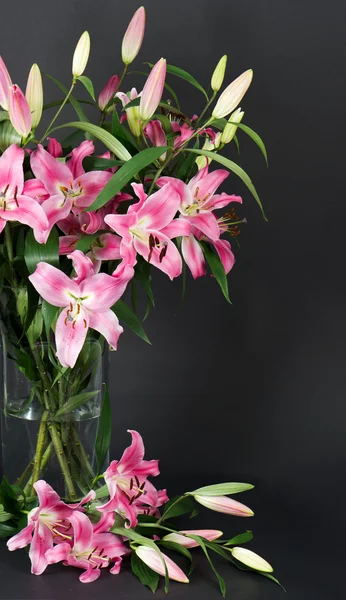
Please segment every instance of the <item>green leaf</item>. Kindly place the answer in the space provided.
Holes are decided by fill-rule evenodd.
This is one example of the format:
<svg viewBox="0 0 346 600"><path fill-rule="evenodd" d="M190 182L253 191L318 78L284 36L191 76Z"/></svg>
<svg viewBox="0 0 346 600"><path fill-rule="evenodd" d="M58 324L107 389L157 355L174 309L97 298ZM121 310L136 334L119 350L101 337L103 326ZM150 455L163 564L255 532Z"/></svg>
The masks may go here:
<svg viewBox="0 0 346 600"><path fill-rule="evenodd" d="M230 495L239 493L253 489L254 488L253 484L233 482L228 483L224 483L206 486L197 489L192 492L189 492L190 495L200 495L213 496Z"/></svg>
<svg viewBox="0 0 346 600"><path fill-rule="evenodd" d="M0 112L0 122L7 121L9 121L10 120L8 111L3 111L5 110L1 111Z"/></svg>
<svg viewBox="0 0 346 600"><path fill-rule="evenodd" d="M77 77L77 78L84 86L94 101L96 101L95 98L95 94L93 84L91 80L86 76L80 75L82 76Z"/></svg>
<svg viewBox="0 0 346 600"><path fill-rule="evenodd" d="M162 540L158 542L160 545L177 552L188 558L191 563L192 563L193 559L191 553L187 548L176 542L167 540Z"/></svg>
<svg viewBox="0 0 346 600"><path fill-rule="evenodd" d="M47 334L47 338L49 338L49 334L51 326L55 319L59 310L59 308L54 306L50 304L45 300L43 300L42 305L42 314Z"/></svg>
<svg viewBox="0 0 346 600"><path fill-rule="evenodd" d="M99 140L112 152L116 155L119 159L127 161L131 159L131 155L122 143L104 129L88 122L82 121L84 122L71 122L58 126L51 130L51 132L61 128L70 127L76 128L86 132L90 134ZM94 210L94 208L89 207L88 210Z"/></svg>
<svg viewBox="0 0 346 600"><path fill-rule="evenodd" d="M31 274L35 271L36 267L39 262L46 262L56 267L59 267L59 235L57 230L54 226L45 244L40 244L35 240L33 232L30 228L28 232L25 241L24 259L29 272Z"/></svg>
<svg viewBox="0 0 346 600"><path fill-rule="evenodd" d="M133 332L150 345L151 343L146 334L140 321L130 308L122 300L118 300L112 309L121 321L123 321L131 328Z"/></svg>
<svg viewBox="0 0 346 600"><path fill-rule="evenodd" d="M21 141L21 137L16 131L9 120L5 120L0 123L0 149L3 153L10 145L15 144L20 145Z"/></svg>
<svg viewBox="0 0 346 600"><path fill-rule="evenodd" d="M247 543L253 539L253 535L252 531L247 531L243 533L235 536L226 542L225 546L238 545Z"/></svg>
<svg viewBox="0 0 346 600"><path fill-rule="evenodd" d="M89 120L88 119L85 113L81 107L78 101L71 95L70 94L69 101L73 107L79 119L84 122ZM45 74L45 76L52 80L59 88L64 94L66 97L68 93L68 89L55 78L49 74Z"/></svg>
<svg viewBox="0 0 346 600"><path fill-rule="evenodd" d="M195 156L192 154L188 155L186 159L182 152L181 157L182 155L183 159L178 171L178 178L184 180L182 181L187 181L195 164ZM194 145L194 149L198 149L199 147L199 139L197 138Z"/></svg>
<svg viewBox="0 0 346 600"><path fill-rule="evenodd" d="M222 156L215 152L207 151L209 150L197 149L199 150L185 148L185 151L205 156L221 164L226 167L231 171L235 173L243 182L252 194L256 200L261 210L263 216L266 221L267 219L264 212L263 206L256 190L250 178L244 170L238 165L232 161L223 156Z"/></svg>
<svg viewBox="0 0 346 600"><path fill-rule="evenodd" d="M132 551L131 558L131 566L132 572L136 575L143 585L145 585L149 587L154 594L157 589L159 581L159 574L154 571L147 566L137 555L134 551Z"/></svg>
<svg viewBox="0 0 346 600"><path fill-rule="evenodd" d="M12 514L15 515L19 514L19 507L16 494L13 489L11 485L7 481L6 477L3 477L0 486L0 502L3 508L3 510Z"/></svg>
<svg viewBox="0 0 346 600"><path fill-rule="evenodd" d="M168 150L168 147L156 147L143 150L126 162L112 177L101 191L93 203L88 207L88 211L92 211L101 207L105 204L117 193L122 190L125 185L140 171L158 159L162 154Z"/></svg>
<svg viewBox="0 0 346 600"><path fill-rule="evenodd" d="M44 105L43 107L43 111L54 107L60 106L64 101L64 99L58 99L60 100L53 101ZM76 103L77 102L80 104L87 104L92 106L95 107L95 103L90 101L91 100L80 99L76 99ZM69 98L68 103L70 100Z"/></svg>
<svg viewBox="0 0 346 600"><path fill-rule="evenodd" d="M183 515L184 514L193 512L195 505L192 499L188 497L181 496L181 501L177 502L179 495L170 499L165 505L164 512L162 516L162 521L171 518Z"/></svg>
<svg viewBox="0 0 346 600"><path fill-rule="evenodd" d="M212 249L209 244L204 242L200 242L205 256L209 266L224 295L227 301L231 304L231 301L229 297L227 277L222 263L218 255Z"/></svg>
<svg viewBox="0 0 346 600"><path fill-rule="evenodd" d="M259 135L252 129L246 125L242 123L235 123L229 122L232 124L237 125L237 127L245 132L255 143L259 148L265 159L267 165L268 167L268 159L267 154L266 147L263 141Z"/></svg>
<svg viewBox="0 0 346 600"><path fill-rule="evenodd" d="M88 251L92 243L100 236L100 232L96 232L98 233L87 235L89 234L82 234L75 247L75 249L80 250L85 253Z"/></svg>
<svg viewBox="0 0 346 600"><path fill-rule="evenodd" d="M17 533L17 527L13 525L2 523L0 523L0 538L4 538L11 537L15 534Z"/></svg>
<svg viewBox="0 0 346 600"><path fill-rule="evenodd" d="M27 354L26 352L17 348L15 349L17 368L31 381L39 381L39 375L36 364L34 360L31 355Z"/></svg>
<svg viewBox="0 0 346 600"><path fill-rule="evenodd" d="M64 405L55 413L55 417L59 417L62 415L72 412L79 407L84 404L99 393L99 390L94 390L96 391L86 392L70 397Z"/></svg>
<svg viewBox="0 0 346 600"><path fill-rule="evenodd" d="M146 293L148 298L153 306L155 306L154 298L152 290L151 281L151 264L141 258L137 263L135 270L135 278L140 282L144 289Z"/></svg>
<svg viewBox="0 0 346 600"><path fill-rule="evenodd" d="M176 66L167 64L166 68L167 72L180 78L181 78L189 83L197 89L202 92L206 99L209 100L207 93L203 87L191 74L184 70ZM148 64L153 68L153 64L149 63Z"/></svg>
<svg viewBox="0 0 346 600"><path fill-rule="evenodd" d="M122 161L114 159L107 159L94 156L86 156L83 161L83 166L86 171L97 170L105 170L112 167L117 166L121 166L125 163Z"/></svg>
<svg viewBox="0 0 346 600"><path fill-rule="evenodd" d="M210 566L217 578L219 583L221 593L224 598L225 598L226 594L226 584L224 580L220 574L219 574L210 558L204 539L199 536L190 534L187 536L197 541L204 553L208 561Z"/></svg>
<svg viewBox="0 0 346 600"><path fill-rule="evenodd" d="M112 420L111 406L107 386L104 384L104 391L99 422L98 430L95 445L95 450L97 462L97 474L100 474L111 442Z"/></svg>
<svg viewBox="0 0 346 600"><path fill-rule="evenodd" d="M237 135L235 134L233 138L233 141L236 146L237 152L239 157L240 153L240 146Z"/></svg>

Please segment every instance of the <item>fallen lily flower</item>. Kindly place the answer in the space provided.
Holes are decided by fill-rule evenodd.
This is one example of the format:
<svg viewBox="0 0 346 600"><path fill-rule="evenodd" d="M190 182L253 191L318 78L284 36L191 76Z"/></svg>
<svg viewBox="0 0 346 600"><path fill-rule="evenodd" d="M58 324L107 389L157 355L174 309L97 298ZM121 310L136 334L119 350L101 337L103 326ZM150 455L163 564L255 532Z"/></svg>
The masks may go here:
<svg viewBox="0 0 346 600"><path fill-rule="evenodd" d="M254 516L254 512L250 508L243 504L233 499L226 496L216 496L194 495L195 500L199 503L207 508L216 512L228 514L235 516L244 517L250 517Z"/></svg>
<svg viewBox="0 0 346 600"><path fill-rule="evenodd" d="M217 539L223 535L223 532L218 530L202 529L198 530L184 530L174 533L170 533L162 538L162 541L168 541L177 543L186 548L194 548L199 546L198 542L192 538L187 537L190 535L199 536L206 539L210 541Z"/></svg>
<svg viewBox="0 0 346 600"><path fill-rule="evenodd" d="M122 44L122 59L125 65L131 64L138 54L142 44L145 28L145 10L142 5L134 14L125 33Z"/></svg>
<svg viewBox="0 0 346 600"><path fill-rule="evenodd" d="M163 553L159 554L155 549L148 546L139 546L134 549L137 555L147 566L160 575L165 576L165 568L163 562L165 562L167 569L169 578L182 583L189 583L189 580L185 574L175 562Z"/></svg>
<svg viewBox="0 0 346 600"><path fill-rule="evenodd" d="M269 573L273 572L273 568L268 562L252 551L242 547L233 547L231 550L232 554L235 559L249 567L258 571L263 572Z"/></svg>

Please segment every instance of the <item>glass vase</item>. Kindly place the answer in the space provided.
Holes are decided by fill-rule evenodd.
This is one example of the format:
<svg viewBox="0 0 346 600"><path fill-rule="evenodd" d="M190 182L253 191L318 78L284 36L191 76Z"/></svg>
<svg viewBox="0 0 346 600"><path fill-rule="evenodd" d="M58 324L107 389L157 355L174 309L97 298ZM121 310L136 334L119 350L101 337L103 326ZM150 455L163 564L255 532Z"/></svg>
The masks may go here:
<svg viewBox="0 0 346 600"><path fill-rule="evenodd" d="M0 297L1 361L1 429L3 474L11 484L18 484L29 499L35 495L33 484L40 479L45 479L65 500L72 501L89 491L97 474L96 468L95 445L99 422L104 384L107 371L102 340L94 337L87 337L74 368L63 368L57 359L53 330L47 326L44 310L51 310L39 298L34 319L27 330L25 323L29 308L28 291L4 289ZM27 306L26 312L18 306L18 301Z"/></svg>

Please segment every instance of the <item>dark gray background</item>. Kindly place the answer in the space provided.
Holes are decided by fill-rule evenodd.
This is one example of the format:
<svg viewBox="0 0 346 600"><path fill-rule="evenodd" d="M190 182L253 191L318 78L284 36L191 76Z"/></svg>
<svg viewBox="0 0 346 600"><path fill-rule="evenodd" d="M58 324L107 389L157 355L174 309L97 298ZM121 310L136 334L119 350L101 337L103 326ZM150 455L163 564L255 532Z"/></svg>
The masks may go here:
<svg viewBox="0 0 346 600"><path fill-rule="evenodd" d="M223 188L243 195L244 203L241 214L249 220L241 236L236 265L229 278L233 307L228 306L213 279L188 280L185 303L180 309L180 284L158 274L154 282L157 307L145 324L153 346L148 346L128 332L121 338L118 354L112 357L111 393L114 405L113 457L117 457L129 440L126 428L137 428L144 436L148 457L161 457L162 483L172 495L203 484L229 480L252 481L257 488L242 498L258 513L252 521L219 517L205 511L197 525L220 526L230 535L252 526L256 537L252 547L271 561L293 600L340 598L339 576L345 520L343 496L345 492L345 346L346 332L344 142L346 4L341 1L296 0L171 1L147 0L147 33L136 67L140 69L142 60L155 61L164 55L170 63L184 67L207 86L215 63L225 51L230 57L226 76L229 81L247 68L254 68L254 81L243 103L246 123L256 129L267 142L270 167L268 171L257 148L242 135L240 163L252 177L264 203L269 220L266 224L249 193L234 175ZM68 84L72 52L83 29L91 31L92 53L87 72L99 92L110 75L121 71L120 49L123 33L138 2L111 0L60 0L56 2L37 1L10 3L2 7L0 50L15 82L24 87L29 66L36 60L42 69ZM23 551L9 555L2 544L0 599L51 599L76 596L114 598L151 598L151 592L141 587L129 572L116 579L104 574L98 583L80 588L77 571L55 568L39 579L29 575L29 563ZM221 568L234 600L277 599L285 593L262 578L235 572L227 566ZM190 587L172 584L171 598L218 598L216 584L201 562ZM187 113L200 112L204 99L196 90L171 77ZM58 98L60 93L46 83L46 100Z"/></svg>

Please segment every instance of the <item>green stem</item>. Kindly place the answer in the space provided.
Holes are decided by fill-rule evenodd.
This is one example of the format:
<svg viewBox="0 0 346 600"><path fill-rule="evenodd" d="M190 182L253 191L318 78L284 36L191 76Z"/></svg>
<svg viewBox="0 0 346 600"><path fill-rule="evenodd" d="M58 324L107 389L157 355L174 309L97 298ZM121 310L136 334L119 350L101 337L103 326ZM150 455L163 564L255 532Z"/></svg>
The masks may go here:
<svg viewBox="0 0 346 600"><path fill-rule="evenodd" d="M196 125L199 124L199 123L203 117L214 100L217 94L218 93L214 91L214 92L212 96L206 105L199 117L196 123Z"/></svg>
<svg viewBox="0 0 346 600"><path fill-rule="evenodd" d="M52 440L54 447L55 452L57 456L65 481L69 496L72 501L76 499L76 494L70 471L67 459L63 449L60 437L56 423L51 423L48 427Z"/></svg>
<svg viewBox="0 0 346 600"><path fill-rule="evenodd" d="M39 479L41 468L41 464L44 450L47 428L47 422L48 412L49 411L45 410L42 416L39 429L36 448L34 460L34 467L32 477L32 485Z"/></svg>
<svg viewBox="0 0 346 600"><path fill-rule="evenodd" d="M41 138L38 143L42 143L42 141L46 138L55 122L72 93L75 85L76 85L76 78L73 78L72 84L65 98L57 112L51 121L49 125Z"/></svg>
<svg viewBox="0 0 346 600"><path fill-rule="evenodd" d="M183 495L181 496L175 500L163 514L157 522L157 526L158 525L164 520L165 520L167 514L169 514L170 510L177 504L186 497Z"/></svg>
<svg viewBox="0 0 346 600"><path fill-rule="evenodd" d="M52 387L43 362L42 361L38 347L34 345L32 348L32 353L34 357L38 371L42 381L44 388L44 400L45 406L47 410L55 408L55 400L51 394L51 397L53 406L49 406L48 397L48 392L50 391L53 393Z"/></svg>
<svg viewBox="0 0 346 600"><path fill-rule="evenodd" d="M16 485L22 488L31 476L34 466L34 459L32 459L23 472L20 476L16 481Z"/></svg>
<svg viewBox="0 0 346 600"><path fill-rule="evenodd" d="M72 426L71 430L73 441L73 448L77 456L80 463L82 469L85 469L87 475L90 480L90 486L95 478L95 474L84 448L81 442L78 434L74 426Z"/></svg>
<svg viewBox="0 0 346 600"><path fill-rule="evenodd" d="M128 67L128 65L125 65L124 68L123 72L121 76L118 84L116 90L117 91L119 90L125 77Z"/></svg>

